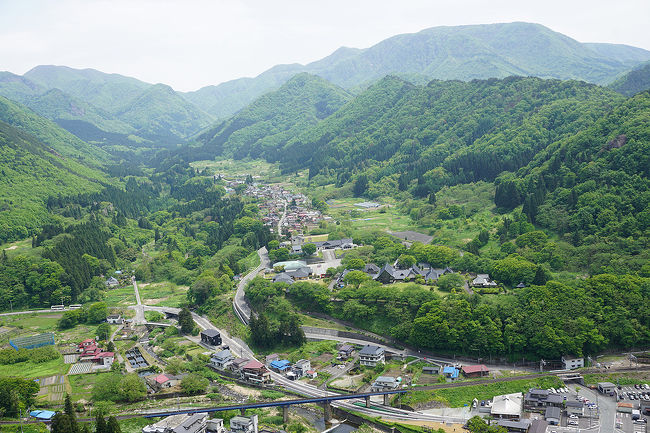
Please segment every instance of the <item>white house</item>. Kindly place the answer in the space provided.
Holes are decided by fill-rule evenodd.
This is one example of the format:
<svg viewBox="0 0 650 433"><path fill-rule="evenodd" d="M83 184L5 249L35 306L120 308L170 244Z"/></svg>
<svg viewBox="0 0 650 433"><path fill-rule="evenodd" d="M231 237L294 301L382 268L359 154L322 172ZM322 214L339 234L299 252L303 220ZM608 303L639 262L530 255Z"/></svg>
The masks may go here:
<svg viewBox="0 0 650 433"><path fill-rule="evenodd" d="M237 416L233 417L230 421L230 429L232 433L258 433L258 415L253 415L249 417L243 416Z"/></svg>
<svg viewBox="0 0 650 433"><path fill-rule="evenodd" d="M221 370L225 370L233 363L234 357L230 351L230 350L226 349L215 353L211 356L210 364L215 368Z"/></svg>
<svg viewBox="0 0 650 433"><path fill-rule="evenodd" d="M379 376L373 383L371 387L371 392L378 392L392 390L397 388L399 384L395 377Z"/></svg>
<svg viewBox="0 0 650 433"><path fill-rule="evenodd" d="M575 357L563 356L561 359L563 366L564 369L572 369L583 368L584 366L584 358L580 357Z"/></svg>
<svg viewBox="0 0 650 433"><path fill-rule="evenodd" d="M311 370L310 360L302 359L298 361L292 366L292 370L294 374L295 374L297 378L300 378L307 375L307 372Z"/></svg>
<svg viewBox="0 0 650 433"><path fill-rule="evenodd" d="M122 324L124 321L121 315L108 315L106 321L110 324Z"/></svg>

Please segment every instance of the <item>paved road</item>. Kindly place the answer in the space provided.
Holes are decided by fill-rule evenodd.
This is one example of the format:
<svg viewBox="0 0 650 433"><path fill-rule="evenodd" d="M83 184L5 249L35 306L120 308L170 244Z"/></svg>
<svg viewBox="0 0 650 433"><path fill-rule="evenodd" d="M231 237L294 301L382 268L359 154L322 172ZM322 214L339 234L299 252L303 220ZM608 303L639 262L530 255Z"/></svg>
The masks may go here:
<svg viewBox="0 0 650 433"><path fill-rule="evenodd" d="M4 313L0 313L0 316L11 316L15 315L34 314L58 313L71 310L68 308L64 308L66 309L60 310L45 309L43 310L33 310L23 311Z"/></svg>
<svg viewBox="0 0 650 433"><path fill-rule="evenodd" d="M266 247L262 247L257 252L260 259L260 265L240 279L233 301L233 307L236 314L244 324L248 324L250 319L251 310L245 298L245 294L244 290L247 284L262 270L270 266L270 262Z"/></svg>
<svg viewBox="0 0 650 433"><path fill-rule="evenodd" d="M136 301L136 305L129 307L134 309L136 313L134 320L134 324L138 325L146 323L146 321L144 313L144 309L142 305L140 296L136 280L133 275L132 280L134 289Z"/></svg>

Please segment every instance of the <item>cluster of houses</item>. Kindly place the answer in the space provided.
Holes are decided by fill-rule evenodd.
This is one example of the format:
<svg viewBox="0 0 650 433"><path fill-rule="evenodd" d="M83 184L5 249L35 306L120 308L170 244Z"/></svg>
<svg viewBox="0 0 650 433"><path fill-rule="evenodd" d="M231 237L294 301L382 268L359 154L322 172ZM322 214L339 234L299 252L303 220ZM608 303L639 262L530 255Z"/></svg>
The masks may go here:
<svg viewBox="0 0 650 433"><path fill-rule="evenodd" d="M78 344L79 362L87 362L89 361L95 363L99 367L111 368L109 367L114 363L115 356L114 352L105 351L99 347L95 340L89 338Z"/></svg>
<svg viewBox="0 0 650 433"><path fill-rule="evenodd" d="M280 359L279 354L271 354L266 357L266 363L269 369L284 375L291 380L297 380L303 377L306 377L312 379L317 377L317 372L311 368L311 364L309 360L301 359L292 364L287 359Z"/></svg>
<svg viewBox="0 0 650 433"><path fill-rule="evenodd" d="M194 414L182 414L169 416L155 423L142 428L142 433L259 433L258 420L258 415L246 416L236 416L230 419L230 428L226 429L224 425L224 420L217 418L209 419L208 413L196 413Z"/></svg>
<svg viewBox="0 0 650 433"><path fill-rule="evenodd" d="M246 188L245 194L261 200L260 208L264 213L262 219L263 223L273 231L278 225L286 208L286 213L282 226L282 230L302 232L306 229L315 228L320 220L323 219L321 212L311 207L311 201L303 194L291 192L277 185L271 185L254 183Z"/></svg>
<svg viewBox="0 0 650 433"><path fill-rule="evenodd" d="M270 371L265 365L258 361L245 358L236 358L227 347L212 354L209 365L216 370L234 375L242 380L257 384L266 384L271 383Z"/></svg>

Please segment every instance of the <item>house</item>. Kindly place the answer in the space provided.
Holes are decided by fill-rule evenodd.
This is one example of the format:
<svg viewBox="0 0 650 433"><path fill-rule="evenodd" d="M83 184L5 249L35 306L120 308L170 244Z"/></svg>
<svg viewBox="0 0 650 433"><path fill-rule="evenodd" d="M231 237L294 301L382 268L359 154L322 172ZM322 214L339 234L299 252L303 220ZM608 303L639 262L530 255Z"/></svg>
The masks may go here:
<svg viewBox="0 0 650 433"><path fill-rule="evenodd" d="M510 394L495 396L492 401L491 411L490 412L492 417L513 420L513 419L517 420L521 417L523 398L523 394L521 392Z"/></svg>
<svg viewBox="0 0 650 433"><path fill-rule="evenodd" d="M110 324L122 324L124 321L121 315L108 315L106 321Z"/></svg>
<svg viewBox="0 0 650 433"><path fill-rule="evenodd" d="M575 400L566 400L565 404L567 415L570 415L583 416L584 412L584 406L583 402Z"/></svg>
<svg viewBox="0 0 650 433"><path fill-rule="evenodd" d="M230 369L235 372L241 372L242 368L246 364L250 361L248 358L235 358L230 365Z"/></svg>
<svg viewBox="0 0 650 433"><path fill-rule="evenodd" d="M563 368L566 370L572 369L583 368L584 366L584 358L580 357L579 357L562 356L561 360L563 365Z"/></svg>
<svg viewBox="0 0 650 433"><path fill-rule="evenodd" d="M380 271L380 268L376 265L372 263L367 263L369 264L366 264L363 270L363 272L371 276L372 277L376 276Z"/></svg>
<svg viewBox="0 0 650 433"><path fill-rule="evenodd" d="M222 344L222 340L221 337L220 332L214 329L207 329L200 332L201 341L206 344L214 346L218 346Z"/></svg>
<svg viewBox="0 0 650 433"><path fill-rule="evenodd" d="M92 359L92 361L102 366L108 367L112 366L113 362L114 362L115 354L112 352L105 352L101 351L95 355Z"/></svg>
<svg viewBox="0 0 650 433"><path fill-rule="evenodd" d="M440 367L436 365L427 365L423 367L422 373L425 374L436 375L440 374Z"/></svg>
<svg viewBox="0 0 650 433"><path fill-rule="evenodd" d="M459 370L456 368L452 366L447 366L443 368L443 375L449 380L454 381L458 379L459 375Z"/></svg>
<svg viewBox="0 0 650 433"><path fill-rule="evenodd" d="M311 370L311 368L310 361L305 359L301 359L296 362L292 368L293 373L296 375L296 378L300 378L307 375L307 371Z"/></svg>
<svg viewBox="0 0 650 433"><path fill-rule="evenodd" d="M352 354L354 350L353 346L348 344L343 344L339 349L338 355L338 359L343 360L347 360Z"/></svg>
<svg viewBox="0 0 650 433"><path fill-rule="evenodd" d="M497 283L491 280L489 275L487 274L478 274L476 278L472 280L471 285L474 287L484 288L488 288L497 287Z"/></svg>
<svg viewBox="0 0 650 433"><path fill-rule="evenodd" d="M160 374L156 376L148 376L147 380L152 389L158 392L164 389L168 389L180 385L181 377L168 374Z"/></svg>
<svg viewBox="0 0 650 433"><path fill-rule="evenodd" d="M524 407L526 410L543 412L546 407L555 407L562 408L564 405L564 396L550 393L547 389L530 389L528 393L525 394L524 399Z"/></svg>
<svg viewBox="0 0 650 433"><path fill-rule="evenodd" d="M361 365L373 367L380 363L384 363L385 359L385 352L384 348L378 346L370 345L366 345L359 351L360 363Z"/></svg>
<svg viewBox="0 0 650 433"><path fill-rule="evenodd" d="M229 349L225 349L227 350L222 350L212 354L210 361L210 365L215 368L220 370L224 370L228 368L232 363L235 358L232 354Z"/></svg>
<svg viewBox="0 0 650 433"><path fill-rule="evenodd" d="M604 394L611 395L613 395L616 389L616 385L610 382L601 382L597 384L598 391L599 391Z"/></svg>
<svg viewBox="0 0 650 433"><path fill-rule="evenodd" d="M291 284L295 283L293 278L290 274L286 272L282 272L274 276L272 280L273 283L282 283Z"/></svg>
<svg viewBox="0 0 650 433"><path fill-rule="evenodd" d="M561 409L557 407L547 407L545 411L544 419L551 425L558 425L560 424L561 416Z"/></svg>
<svg viewBox="0 0 650 433"><path fill-rule="evenodd" d="M242 379L252 382L262 384L271 382L270 372L265 365L258 361L250 361L244 365L241 370L241 375Z"/></svg>
<svg viewBox="0 0 650 433"><path fill-rule="evenodd" d="M307 267L303 267L295 270L289 271L285 271L285 273L289 275L294 281L297 280L301 280L309 278L312 272L311 268Z"/></svg>
<svg viewBox="0 0 650 433"><path fill-rule="evenodd" d="M424 274L425 282L429 283L436 282L439 278L441 276L449 273L453 273L453 270L451 268L447 267L448 268L441 269L437 269L429 268Z"/></svg>
<svg viewBox="0 0 650 433"><path fill-rule="evenodd" d="M267 355L265 359L267 367L268 366L270 366L270 363L279 359L280 356L278 354L274 353L274 354Z"/></svg>
<svg viewBox="0 0 650 433"><path fill-rule="evenodd" d="M215 418L214 419L210 419L207 421L206 428L206 432L209 433L227 433L227 431L224 426L224 422L223 419Z"/></svg>
<svg viewBox="0 0 650 433"><path fill-rule="evenodd" d="M79 359L81 361L87 361L92 360L103 351L101 349L95 346L89 346L84 349L84 351L80 354Z"/></svg>
<svg viewBox="0 0 650 433"><path fill-rule="evenodd" d="M500 419L496 421L496 425L503 427L510 433L527 433L531 425L531 420L522 420L518 421L506 419Z"/></svg>
<svg viewBox="0 0 650 433"><path fill-rule="evenodd" d="M548 422L544 420L538 419L534 419L532 422L528 431L528 433L546 433L548 425Z"/></svg>
<svg viewBox="0 0 650 433"><path fill-rule="evenodd" d="M317 376L317 372L313 370L309 370L306 372L306 376L311 379L315 379Z"/></svg>
<svg viewBox="0 0 650 433"><path fill-rule="evenodd" d="M291 369L291 364L288 360L284 359L286 360L277 360L273 361L269 364L269 368L274 371L281 373L283 373Z"/></svg>
<svg viewBox="0 0 650 433"><path fill-rule="evenodd" d="M340 248L345 249L349 249L354 247L353 239L349 238L335 240L331 240L316 242L312 243L317 247L317 251L327 250Z"/></svg>
<svg viewBox="0 0 650 433"><path fill-rule="evenodd" d="M463 366L462 371L465 376L469 378L482 377L489 375L489 369L484 365L472 365L470 366Z"/></svg>
<svg viewBox="0 0 650 433"><path fill-rule="evenodd" d="M115 277L111 277L105 281L105 285L109 288L113 288L119 286L119 282Z"/></svg>
<svg viewBox="0 0 650 433"><path fill-rule="evenodd" d="M192 415L182 414L169 416L154 424L148 425L142 428L142 433L202 433L206 431L208 421L208 417L207 413L197 413Z"/></svg>
<svg viewBox="0 0 650 433"><path fill-rule="evenodd" d="M397 378L385 376L378 376L371 386L371 392L380 392L385 391L392 390L397 388L399 384L396 379Z"/></svg>
<svg viewBox="0 0 650 433"><path fill-rule="evenodd" d="M253 415L249 417L243 416L236 416L230 419L230 429L232 433L258 433L258 415Z"/></svg>
<svg viewBox="0 0 650 433"><path fill-rule="evenodd" d="M89 338L82 341L78 346L78 351L83 352L86 347L91 346L95 346L96 348L96 341L93 339Z"/></svg>
<svg viewBox="0 0 650 433"><path fill-rule="evenodd" d="M515 287L517 288L521 288L519 289L527 287L525 283L521 282Z"/></svg>

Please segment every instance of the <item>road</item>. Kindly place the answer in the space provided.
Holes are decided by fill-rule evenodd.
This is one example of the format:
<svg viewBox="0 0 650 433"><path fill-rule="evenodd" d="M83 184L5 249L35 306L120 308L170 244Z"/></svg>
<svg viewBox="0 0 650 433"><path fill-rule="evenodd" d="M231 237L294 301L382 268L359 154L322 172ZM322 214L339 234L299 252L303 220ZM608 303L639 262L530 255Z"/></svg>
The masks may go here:
<svg viewBox="0 0 650 433"><path fill-rule="evenodd" d="M277 229L278 237L281 237L282 235L282 226L284 223L284 221L286 218L287 203L285 200L284 204L284 208L283 213L278 223Z"/></svg>
<svg viewBox="0 0 650 433"><path fill-rule="evenodd" d="M145 324L146 322L143 305L142 305L140 296L135 276L133 276L132 281L134 289L136 301L136 305L129 307L135 310L136 314L134 320L134 324L138 325Z"/></svg>
<svg viewBox="0 0 650 433"><path fill-rule="evenodd" d="M45 309L43 310L33 310L23 311L4 313L0 313L0 316L11 316L15 315L34 314L58 313L71 310L68 308L64 308L66 309L60 310Z"/></svg>
<svg viewBox="0 0 650 433"><path fill-rule="evenodd" d="M251 310L245 298L245 292L244 290L247 284L262 270L270 266L270 262L266 247L262 247L257 252L260 259L260 265L256 268L241 278L238 284L234 299L233 300L233 307L236 314L244 324L248 324L250 319Z"/></svg>

